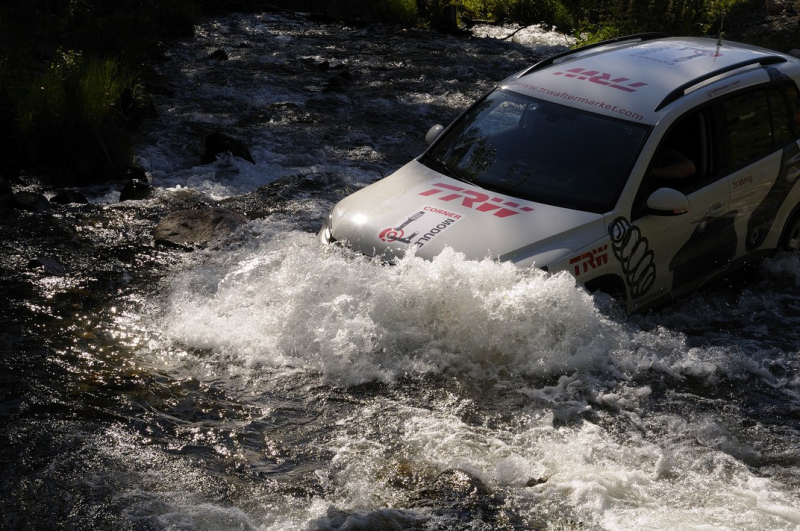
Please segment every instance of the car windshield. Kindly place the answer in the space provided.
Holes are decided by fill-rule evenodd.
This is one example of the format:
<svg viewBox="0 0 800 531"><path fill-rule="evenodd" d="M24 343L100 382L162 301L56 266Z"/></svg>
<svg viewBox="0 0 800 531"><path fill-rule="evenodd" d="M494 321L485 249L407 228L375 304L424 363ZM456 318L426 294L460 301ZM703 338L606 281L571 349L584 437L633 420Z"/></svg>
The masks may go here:
<svg viewBox="0 0 800 531"><path fill-rule="evenodd" d="M423 157L422 162L437 171L487 189L541 203L599 213L611 211L626 181L632 165L649 130L648 126L611 118L565 106L539 100L504 90L496 90L467 112Z"/></svg>

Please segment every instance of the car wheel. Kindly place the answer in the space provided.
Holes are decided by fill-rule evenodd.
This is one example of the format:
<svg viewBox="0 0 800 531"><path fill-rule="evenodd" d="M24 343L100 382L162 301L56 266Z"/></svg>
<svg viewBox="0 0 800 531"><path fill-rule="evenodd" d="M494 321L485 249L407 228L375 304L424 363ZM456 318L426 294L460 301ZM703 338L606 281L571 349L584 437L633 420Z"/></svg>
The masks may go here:
<svg viewBox="0 0 800 531"><path fill-rule="evenodd" d="M626 293L625 285L621 278L615 275L605 275L590 281L585 284L588 291L592 292L599 291L607 294L616 299L625 301Z"/></svg>
<svg viewBox="0 0 800 531"><path fill-rule="evenodd" d="M786 251L797 254L800 253L800 213L796 213L787 224L784 233L782 248Z"/></svg>

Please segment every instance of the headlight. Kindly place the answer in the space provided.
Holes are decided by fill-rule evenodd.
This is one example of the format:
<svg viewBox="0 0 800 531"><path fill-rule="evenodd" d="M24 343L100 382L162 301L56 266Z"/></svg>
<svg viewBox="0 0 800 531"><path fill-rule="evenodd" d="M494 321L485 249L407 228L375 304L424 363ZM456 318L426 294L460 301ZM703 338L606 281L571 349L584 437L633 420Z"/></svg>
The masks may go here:
<svg viewBox="0 0 800 531"><path fill-rule="evenodd" d="M332 235L331 228L331 212L325 219L318 234L319 240L324 244L330 244L336 241Z"/></svg>

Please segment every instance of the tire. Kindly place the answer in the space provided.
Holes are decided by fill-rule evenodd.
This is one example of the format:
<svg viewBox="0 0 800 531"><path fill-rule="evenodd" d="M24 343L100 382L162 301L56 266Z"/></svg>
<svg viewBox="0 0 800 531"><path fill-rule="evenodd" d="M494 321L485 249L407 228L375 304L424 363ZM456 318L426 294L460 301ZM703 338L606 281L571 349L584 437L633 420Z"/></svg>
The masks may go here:
<svg viewBox="0 0 800 531"><path fill-rule="evenodd" d="M625 285L621 278L616 275L606 275L587 282L585 285L588 291L593 292L598 291L606 293L617 300L626 301L626 292Z"/></svg>
<svg viewBox="0 0 800 531"><path fill-rule="evenodd" d="M800 213L795 213L790 219L785 227L781 244L781 249L788 252L796 254L800 254Z"/></svg>

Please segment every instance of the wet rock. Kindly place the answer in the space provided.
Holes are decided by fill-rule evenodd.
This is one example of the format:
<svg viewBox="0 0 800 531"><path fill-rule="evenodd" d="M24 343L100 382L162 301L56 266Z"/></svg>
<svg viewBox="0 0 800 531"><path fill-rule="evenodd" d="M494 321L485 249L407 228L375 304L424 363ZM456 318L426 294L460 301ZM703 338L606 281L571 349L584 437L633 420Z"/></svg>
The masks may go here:
<svg viewBox="0 0 800 531"><path fill-rule="evenodd" d="M773 13L778 13L782 12L785 8L784 2L780 0L766 0L766 8L768 12Z"/></svg>
<svg viewBox="0 0 800 531"><path fill-rule="evenodd" d="M34 270L35 269L40 269L49 275L58 276L62 276L67 274L70 272L70 268L55 259L44 256L40 256L33 259L28 263L28 269Z"/></svg>
<svg viewBox="0 0 800 531"><path fill-rule="evenodd" d="M436 513L450 518L467 522L472 522L477 518L488 524L494 525L501 521L508 524L521 523L520 516L504 508L504 498L493 492L478 478L463 470L457 469L447 469L439 474L429 487L420 491L412 503L412 507L427 507L434 508Z"/></svg>
<svg viewBox="0 0 800 531"><path fill-rule="evenodd" d="M137 179L143 182L148 182L149 180L145 171L143 168L136 166L129 167L125 176L130 179Z"/></svg>
<svg viewBox="0 0 800 531"><path fill-rule="evenodd" d="M465 471L458 469L449 469L440 473L429 488L420 492L420 498L443 502L474 500L490 496L491 492L481 480Z"/></svg>
<svg viewBox="0 0 800 531"><path fill-rule="evenodd" d="M224 206L246 214L249 219L262 218L277 214L290 215L298 223L298 227L309 232L315 232L319 229L320 220L317 213L308 208L308 200L313 197L315 201L326 200L334 203L356 190L344 179L342 174L331 172L295 175L284 177L249 193L226 199L221 202Z"/></svg>
<svg viewBox="0 0 800 531"><path fill-rule="evenodd" d="M213 60L223 61L224 60L228 60L229 58L228 54L223 50L221 49L217 49L208 56L208 59Z"/></svg>
<svg viewBox="0 0 800 531"><path fill-rule="evenodd" d="M146 182L139 179L130 179L123 188L120 194L120 201L135 200L140 200L145 199L151 195L152 191L152 186Z"/></svg>
<svg viewBox="0 0 800 531"><path fill-rule="evenodd" d="M312 522L312 528L317 529L360 531L388 530L417 530L430 529L428 516L405 510L386 508L373 511L344 511L331 506L327 511L326 515ZM433 527L433 529L445 529L442 527Z"/></svg>
<svg viewBox="0 0 800 531"><path fill-rule="evenodd" d="M353 76L348 71L344 71L328 79L325 84L323 91L328 92L343 92L353 83Z"/></svg>
<svg viewBox="0 0 800 531"><path fill-rule="evenodd" d="M170 97L174 97L175 93L173 85L163 76L150 66L144 66L140 73L140 78L148 93L154 95L161 95Z"/></svg>
<svg viewBox="0 0 800 531"><path fill-rule="evenodd" d="M233 156L241 158L254 164L255 163L249 151L242 142L224 133L217 131L207 136L204 143L204 153L202 159L202 163L207 164L214 162L219 154L230 152Z"/></svg>
<svg viewBox="0 0 800 531"><path fill-rule="evenodd" d="M173 212L164 217L157 225L154 232L154 240L159 243L167 243L182 246L193 246L202 245L229 234L246 223L246 218L235 211L219 207L203 207L203 208Z"/></svg>
<svg viewBox="0 0 800 531"><path fill-rule="evenodd" d="M46 197L40 194L22 191L14 194L14 206L19 209L32 212L40 213L48 211L50 207L50 204Z"/></svg>
<svg viewBox="0 0 800 531"><path fill-rule="evenodd" d="M51 203L60 204L70 204L74 203L83 204L87 204L88 202L87 198L79 192L72 190L61 190L53 197L50 200Z"/></svg>
<svg viewBox="0 0 800 531"><path fill-rule="evenodd" d="M771 28L769 24L763 24L756 27L752 30L752 34L756 36L764 36L770 33Z"/></svg>

